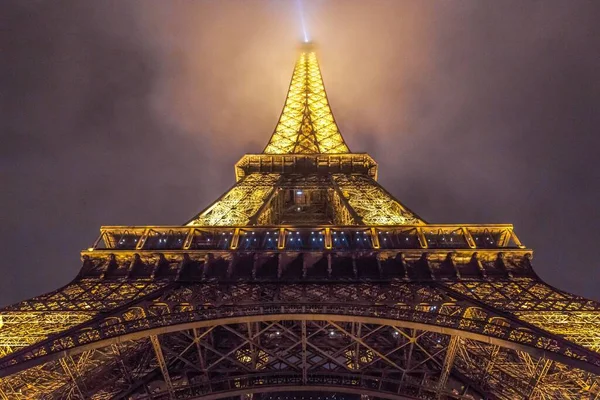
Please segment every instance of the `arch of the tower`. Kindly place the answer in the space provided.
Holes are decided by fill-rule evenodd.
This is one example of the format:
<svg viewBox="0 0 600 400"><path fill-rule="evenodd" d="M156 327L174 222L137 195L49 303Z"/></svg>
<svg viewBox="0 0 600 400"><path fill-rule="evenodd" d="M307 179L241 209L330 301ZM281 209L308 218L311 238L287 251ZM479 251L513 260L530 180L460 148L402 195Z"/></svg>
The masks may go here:
<svg viewBox="0 0 600 400"><path fill-rule="evenodd" d="M167 315L148 317L142 308L128 310L129 317L137 314L141 318L128 321L115 316L106 319L107 329L94 332L98 340L59 351L39 351L38 356L24 361L19 369L29 369L4 377L2 383L16 387L27 380L22 374L45 372L48 376L48 387L59 399L67 391L74 393L89 393L91 397L136 399L181 398L216 399L240 394L328 389L335 392L360 393L390 399L422 398L427 395L451 398L528 398L538 392L552 398L560 398L567 388L574 395L590 388L599 378L592 364L512 339L501 338L492 334L490 328L478 331L474 326L451 327L415 318L392 317L373 307L354 307L354 313L342 306L325 312L301 313L301 306L290 305L253 315L243 305L227 312L232 316L197 320L185 312L172 319ZM40 384L38 388L23 388L25 395L36 398L30 391L44 388ZM470 311L474 316L483 312L475 308ZM17 369L9 366L5 371Z"/></svg>
<svg viewBox="0 0 600 400"><path fill-rule="evenodd" d="M255 398L255 396L265 400L290 400L294 399L305 400L329 400L333 399L354 400L362 399L366 396L392 400L416 400L417 398L412 396L388 393L363 387L360 388L350 387L329 383L325 385L297 386L280 384L267 387L255 387L232 390L227 392L211 394L188 399L186 400L212 400L235 397L246 398Z"/></svg>

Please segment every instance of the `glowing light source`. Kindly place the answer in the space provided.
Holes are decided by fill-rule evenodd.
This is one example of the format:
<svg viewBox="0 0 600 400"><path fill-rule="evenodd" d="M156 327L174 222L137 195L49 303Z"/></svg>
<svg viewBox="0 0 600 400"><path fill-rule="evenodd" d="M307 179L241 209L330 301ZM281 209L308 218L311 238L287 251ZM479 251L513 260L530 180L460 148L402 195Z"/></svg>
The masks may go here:
<svg viewBox="0 0 600 400"><path fill-rule="evenodd" d="M301 0L297 0L300 18L303 34L303 38L305 43L308 43L309 41L304 15L304 10L303 5Z"/></svg>

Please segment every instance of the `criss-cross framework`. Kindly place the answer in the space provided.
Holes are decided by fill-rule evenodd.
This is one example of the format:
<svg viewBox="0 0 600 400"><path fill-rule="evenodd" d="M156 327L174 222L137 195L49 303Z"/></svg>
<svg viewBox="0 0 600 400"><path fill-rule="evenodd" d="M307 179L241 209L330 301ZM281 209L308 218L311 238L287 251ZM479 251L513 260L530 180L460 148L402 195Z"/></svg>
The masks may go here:
<svg viewBox="0 0 600 400"><path fill-rule="evenodd" d="M302 154L325 153L349 153L349 149L345 143L331 111L325 90L319 66L315 52L309 48L301 53L295 67L284 107L278 123L272 136L264 151L267 154L285 154L298 153Z"/></svg>
<svg viewBox="0 0 600 400"><path fill-rule="evenodd" d="M549 286L534 273L531 250L522 245L511 225L455 225L426 223L377 183L377 164L369 155L349 152L331 114L314 52L303 51L299 59L281 118L264 154L247 154L235 165L236 182L231 189L183 226L106 226L90 249L82 251L82 267L76 278L64 288L0 309L0 400L48 399L214 399L236 397L275 400L407 399L600 399L600 304Z"/></svg>

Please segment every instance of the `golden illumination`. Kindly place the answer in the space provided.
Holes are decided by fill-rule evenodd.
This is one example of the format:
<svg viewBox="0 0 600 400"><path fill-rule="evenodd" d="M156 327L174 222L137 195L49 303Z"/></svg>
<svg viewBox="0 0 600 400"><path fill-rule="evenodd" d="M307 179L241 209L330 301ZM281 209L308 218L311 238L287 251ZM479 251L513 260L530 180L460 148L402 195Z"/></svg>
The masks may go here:
<svg viewBox="0 0 600 400"><path fill-rule="evenodd" d="M265 351L261 350L255 350L248 348L243 348L245 349L240 349L235 352L235 358L241 363L247 366L250 366L258 370L263 369L269 361L269 355Z"/></svg>
<svg viewBox="0 0 600 400"><path fill-rule="evenodd" d="M360 369L364 365L368 364L372 362L374 358L373 352L369 349L359 349L357 358L357 351L353 349L351 350L349 349L344 352L346 359L346 365L349 369L356 370Z"/></svg>
<svg viewBox="0 0 600 400"><path fill-rule="evenodd" d="M423 224L424 222L403 206L372 179L363 175L334 174L333 179L335 183L339 188L343 196L352 208L361 217L363 224L384 225L390 225Z"/></svg>
<svg viewBox="0 0 600 400"><path fill-rule="evenodd" d="M7 311L0 316L0 353L5 355L21 348L26 347L47 338L51 334L60 332L68 328L84 322L91 318L91 313L73 312L13 312Z"/></svg>
<svg viewBox="0 0 600 400"><path fill-rule="evenodd" d="M314 52L303 52L297 61L283 110L274 132L264 152L268 154L311 153L348 153L349 149L345 143L335 121L329 105L318 62Z"/></svg>
<svg viewBox="0 0 600 400"><path fill-rule="evenodd" d="M191 221L187 225L220 226L231 226L248 224L251 218L258 212L260 208L265 202L270 193L275 189L275 185L280 175L278 174L251 174L244 178L244 180L238 183L212 205Z"/></svg>
<svg viewBox="0 0 600 400"><path fill-rule="evenodd" d="M580 311L554 312L546 311L544 312L517 312L516 315L521 319L555 334L562 336L573 342L600 353L600 312L596 311Z"/></svg>

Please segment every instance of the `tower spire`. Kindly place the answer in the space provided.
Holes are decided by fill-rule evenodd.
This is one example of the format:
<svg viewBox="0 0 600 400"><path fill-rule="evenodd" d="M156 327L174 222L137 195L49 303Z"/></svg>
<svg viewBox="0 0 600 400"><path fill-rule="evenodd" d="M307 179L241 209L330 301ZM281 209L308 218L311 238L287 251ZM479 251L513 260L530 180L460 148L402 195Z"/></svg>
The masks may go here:
<svg viewBox="0 0 600 400"><path fill-rule="evenodd" d="M314 47L310 43L303 46L294 70L283 110L275 129L264 151L265 154L307 154L320 153L337 154L350 152L338 128L329 105Z"/></svg>

